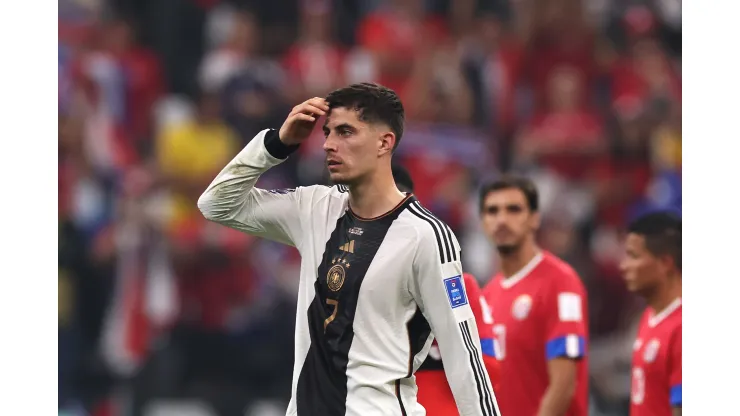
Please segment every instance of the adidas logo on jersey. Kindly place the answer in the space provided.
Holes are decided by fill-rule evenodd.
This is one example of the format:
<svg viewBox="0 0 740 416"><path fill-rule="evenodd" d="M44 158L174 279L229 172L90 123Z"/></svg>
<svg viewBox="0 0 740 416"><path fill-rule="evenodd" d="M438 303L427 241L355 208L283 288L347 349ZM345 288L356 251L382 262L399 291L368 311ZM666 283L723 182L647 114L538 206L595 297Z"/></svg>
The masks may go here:
<svg viewBox="0 0 740 416"><path fill-rule="evenodd" d="M339 247L340 250L351 253L354 253L354 245L355 241L353 240L351 240L351 241Z"/></svg>

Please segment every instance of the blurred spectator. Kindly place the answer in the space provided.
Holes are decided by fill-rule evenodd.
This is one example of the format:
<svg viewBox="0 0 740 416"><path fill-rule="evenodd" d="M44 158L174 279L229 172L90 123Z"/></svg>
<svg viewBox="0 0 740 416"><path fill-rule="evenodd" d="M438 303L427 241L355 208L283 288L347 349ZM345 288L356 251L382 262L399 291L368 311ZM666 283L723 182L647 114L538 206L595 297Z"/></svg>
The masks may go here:
<svg viewBox="0 0 740 416"><path fill-rule="evenodd" d="M548 103L546 109L536 115L516 141L516 157L520 163L534 162L543 166L572 181L582 180L593 167L593 163L598 163L608 149L608 145L600 118L580 101L587 82L577 70L571 67L561 66L552 69L549 76L547 93Z"/></svg>
<svg viewBox="0 0 740 416"><path fill-rule="evenodd" d="M664 51L656 39L649 37L634 39L629 51L629 54L620 60L615 67L613 77L613 104L616 114L621 119L632 119L643 116L652 117L669 112L672 106L680 105L681 93L680 81Z"/></svg>
<svg viewBox="0 0 740 416"><path fill-rule="evenodd" d="M287 52L283 60L283 64L287 75L286 94L290 102L300 102L304 97L325 96L331 91L345 84L344 75L344 51L331 39L332 27L332 18L329 0L323 1L310 1L302 2L300 31L296 42Z"/></svg>
<svg viewBox="0 0 740 416"><path fill-rule="evenodd" d="M126 117L122 122L127 135L132 140L137 141L146 140L150 137L152 124L152 108L163 92L164 87L159 60L153 52L137 43L133 25L125 20L119 20L109 24L105 32L104 48L118 60L124 74L126 97Z"/></svg>
<svg viewBox="0 0 740 416"><path fill-rule="evenodd" d="M171 216L169 224L173 227L197 214L196 200L213 178L236 153L239 148L239 143L232 130L219 118L220 103L217 95L205 92L199 96L197 113L194 118L183 123L165 127L157 139L157 160L165 183L172 192Z"/></svg>
<svg viewBox="0 0 740 416"><path fill-rule="evenodd" d="M248 13L242 12L227 12L222 16L225 21L219 22L227 28L226 39L216 45L204 58L201 64L199 75L201 88L205 91L217 93L221 91L224 84L240 70L247 61L256 57L259 45L259 34L255 17Z"/></svg>
<svg viewBox="0 0 740 416"><path fill-rule="evenodd" d="M434 122L464 125L472 123L473 109L473 99L470 89L463 72L462 55L455 42L448 40L432 45L424 45L414 63L414 67L407 84L408 89L404 104L407 118L420 122ZM425 38L424 43L433 41Z"/></svg>
<svg viewBox="0 0 740 416"><path fill-rule="evenodd" d="M285 112L284 96L285 76L280 65L277 61L262 54L257 46L261 44L260 36L261 30L259 23L252 15L244 14L240 20L241 30L250 37L247 45L252 49L248 49L244 62L223 84L220 93L224 117L230 127L234 129L242 140L247 140L253 137L255 131L280 125Z"/></svg>
<svg viewBox="0 0 740 416"><path fill-rule="evenodd" d="M87 41L76 58L73 71L75 87L84 93L82 105L78 110L86 112L85 146L94 168L104 171L123 169L139 160L140 153L148 147L152 129L152 109L164 89L157 57L151 51L136 44L132 25L124 20L116 20L102 26L95 32L90 32Z"/></svg>
<svg viewBox="0 0 740 416"><path fill-rule="evenodd" d="M535 108L540 108L547 103L549 90L548 85L553 71L562 66L569 66L580 73L584 87L579 92L577 105L584 105L590 101L590 92L597 75L597 70L594 54L596 42L595 35L587 22L582 0L546 0L541 2L533 1L526 2L532 23L527 35L529 44L526 67L535 95Z"/></svg>
<svg viewBox="0 0 740 416"><path fill-rule="evenodd" d="M417 57L431 46L444 40L447 35L447 30L444 20L436 16L429 16L425 14L423 0L388 0L379 9L366 16L360 23L357 34L358 45L371 53L376 69L377 77L376 81L396 91L403 102L407 102L409 91L408 81L411 76Z"/></svg>
<svg viewBox="0 0 740 416"><path fill-rule="evenodd" d="M487 103L483 117L490 122L501 137L507 137L512 133L518 118L518 90L524 55L524 51L519 39L511 35L501 13L485 12L477 21L478 35L468 57L472 64L479 66L480 75L485 95L482 99Z"/></svg>

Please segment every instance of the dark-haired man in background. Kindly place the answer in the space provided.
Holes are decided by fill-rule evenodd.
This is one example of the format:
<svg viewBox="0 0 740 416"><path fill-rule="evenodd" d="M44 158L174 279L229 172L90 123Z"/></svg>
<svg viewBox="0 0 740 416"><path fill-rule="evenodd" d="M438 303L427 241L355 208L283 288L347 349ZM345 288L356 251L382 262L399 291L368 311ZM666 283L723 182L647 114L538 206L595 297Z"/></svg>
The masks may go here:
<svg viewBox="0 0 740 416"><path fill-rule="evenodd" d="M539 248L535 240L535 234L540 224L538 192L534 184L527 178L508 176L483 187L480 198L481 217L485 233L495 244L500 258L501 270L484 288L484 295L492 309L495 352L501 366L501 386L497 390L503 415L530 416L586 416L588 408L588 368L586 354L588 335L586 291L579 277L571 267L557 257Z"/></svg>
<svg viewBox="0 0 740 416"><path fill-rule="evenodd" d="M437 341L459 412L463 416L499 415L489 376L483 367L479 336L463 281L460 245L449 227L426 210L412 195L398 190L392 176L391 156L402 138L405 112L396 92L376 84L362 83L332 91L326 98L312 98L294 107L279 131L269 129L258 134L218 175L197 202L206 218L253 235L295 246L302 256L296 325L296 341L292 396L286 415L325 416L422 415L424 411L417 401L414 374L427 355L434 337ZM253 187L262 173L285 160L309 135L323 115L324 146L330 178L337 186L314 186L268 191Z"/></svg>
<svg viewBox="0 0 740 416"><path fill-rule="evenodd" d="M648 306L641 319L638 335L633 348L632 376L630 416L681 416L682 410L682 222L679 216L664 212L656 212L641 217L630 224L625 244L625 255L621 267L628 289L644 298Z"/></svg>

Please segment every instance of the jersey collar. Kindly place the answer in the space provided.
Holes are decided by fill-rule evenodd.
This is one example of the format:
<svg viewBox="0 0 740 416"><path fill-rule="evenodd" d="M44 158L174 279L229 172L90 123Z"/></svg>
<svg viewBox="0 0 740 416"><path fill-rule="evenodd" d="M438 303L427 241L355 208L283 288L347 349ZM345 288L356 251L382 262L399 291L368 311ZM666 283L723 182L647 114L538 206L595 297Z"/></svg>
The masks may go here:
<svg viewBox="0 0 740 416"><path fill-rule="evenodd" d="M648 325L652 328L655 327L669 316L682 305L682 300L680 297L676 299L659 313L651 316L648 321Z"/></svg>
<svg viewBox="0 0 740 416"><path fill-rule="evenodd" d="M502 276L500 283L504 289L508 289L512 287L531 273L532 270L538 266L543 259L543 255L541 251L534 256L530 262L526 264L523 268L508 278L505 278Z"/></svg>

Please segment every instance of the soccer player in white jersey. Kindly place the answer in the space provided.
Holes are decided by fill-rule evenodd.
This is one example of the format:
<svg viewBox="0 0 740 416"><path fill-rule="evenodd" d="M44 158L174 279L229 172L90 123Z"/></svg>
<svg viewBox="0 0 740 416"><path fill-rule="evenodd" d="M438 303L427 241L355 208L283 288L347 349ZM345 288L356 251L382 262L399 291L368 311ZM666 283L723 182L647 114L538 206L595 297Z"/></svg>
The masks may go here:
<svg viewBox="0 0 740 416"><path fill-rule="evenodd" d="M434 335L445 364L446 373L461 415L500 415L482 359L479 336L463 283L460 245L449 227L420 205L412 194L398 191L392 175L391 156L401 140L404 126L404 108L394 91L376 84L362 83L339 89L322 98L312 98L294 107L279 131L263 130L223 169L197 202L206 218L250 234L295 246L302 256L296 323L295 357L291 399L286 415L313 416L424 416L425 410L417 403L414 373L427 355ZM321 117L326 116L323 128L326 138L323 146L330 177L337 186L313 186L269 191L253 187L262 173L283 161L306 140Z"/></svg>

